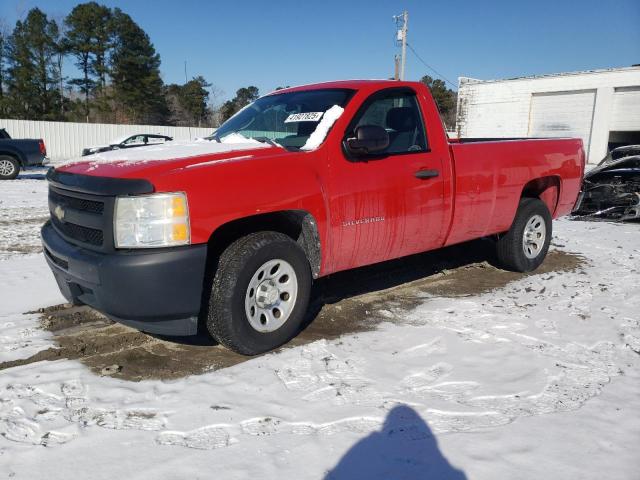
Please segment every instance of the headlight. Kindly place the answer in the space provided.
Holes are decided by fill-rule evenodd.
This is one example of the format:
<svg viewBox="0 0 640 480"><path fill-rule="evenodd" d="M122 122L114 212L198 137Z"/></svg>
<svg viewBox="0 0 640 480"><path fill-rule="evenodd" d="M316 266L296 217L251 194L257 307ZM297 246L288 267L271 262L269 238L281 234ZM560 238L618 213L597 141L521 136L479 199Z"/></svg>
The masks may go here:
<svg viewBox="0 0 640 480"><path fill-rule="evenodd" d="M185 245L190 243L190 232L188 208L186 194L179 192L174 193L164 193L140 196L117 197L115 205L114 227L115 248L147 248Z"/></svg>

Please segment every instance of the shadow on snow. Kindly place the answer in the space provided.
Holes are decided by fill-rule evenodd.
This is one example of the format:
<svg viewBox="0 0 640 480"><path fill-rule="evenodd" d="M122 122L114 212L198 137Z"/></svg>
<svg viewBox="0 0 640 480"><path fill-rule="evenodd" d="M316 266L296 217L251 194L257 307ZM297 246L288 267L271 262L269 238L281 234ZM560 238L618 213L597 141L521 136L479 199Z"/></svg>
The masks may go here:
<svg viewBox="0 0 640 480"><path fill-rule="evenodd" d="M416 411L404 404L393 408L389 413L381 429L368 435L349 449L336 466L327 473L325 480L374 480L409 479L432 480L467 480L464 472L452 466L439 450L437 440L427 424Z"/></svg>

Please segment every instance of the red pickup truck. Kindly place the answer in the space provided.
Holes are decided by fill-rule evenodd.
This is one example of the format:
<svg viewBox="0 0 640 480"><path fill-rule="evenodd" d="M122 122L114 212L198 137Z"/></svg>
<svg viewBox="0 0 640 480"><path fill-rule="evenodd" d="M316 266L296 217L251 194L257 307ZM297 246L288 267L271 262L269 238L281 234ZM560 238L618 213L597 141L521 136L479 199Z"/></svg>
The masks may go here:
<svg viewBox="0 0 640 480"><path fill-rule="evenodd" d="M241 354L256 354L280 346L298 333L307 309L312 280L329 274L483 237L495 238L498 259L507 270L532 271L545 259L552 232L551 218L571 213L580 188L585 158L580 139L448 139L433 99L424 84L393 81L341 81L285 89L266 95L236 114L208 138L97 154L52 170L48 175L51 219L41 229L45 255L63 294L72 302L90 305L117 321L151 333L188 336L205 327L216 340Z"/></svg>

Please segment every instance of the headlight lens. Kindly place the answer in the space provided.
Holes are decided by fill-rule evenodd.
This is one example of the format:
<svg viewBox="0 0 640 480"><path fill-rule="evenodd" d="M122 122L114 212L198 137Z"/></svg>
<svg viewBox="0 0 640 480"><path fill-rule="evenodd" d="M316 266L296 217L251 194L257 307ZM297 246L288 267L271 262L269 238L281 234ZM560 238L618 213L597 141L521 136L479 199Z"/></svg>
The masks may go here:
<svg viewBox="0 0 640 480"><path fill-rule="evenodd" d="M148 248L186 245L190 243L190 232L188 208L186 195L180 191L175 193L164 193L140 196L117 197L115 206L114 225L114 238L116 248Z"/></svg>

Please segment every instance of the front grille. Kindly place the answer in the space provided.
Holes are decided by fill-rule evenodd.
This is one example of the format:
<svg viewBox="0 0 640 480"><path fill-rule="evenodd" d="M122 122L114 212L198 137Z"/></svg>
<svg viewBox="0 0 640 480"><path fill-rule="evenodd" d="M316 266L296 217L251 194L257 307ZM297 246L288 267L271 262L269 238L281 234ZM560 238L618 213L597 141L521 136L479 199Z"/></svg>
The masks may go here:
<svg viewBox="0 0 640 480"><path fill-rule="evenodd" d="M100 252L113 252L115 248L113 236L113 217L117 196L123 195L152 192L154 187L147 181L97 177L60 172L53 169L48 172L47 177L49 184L49 195L48 200L52 226L67 242L89 250Z"/></svg>
<svg viewBox="0 0 640 480"><path fill-rule="evenodd" d="M81 242L97 246L101 246L103 243L103 232L97 229L86 227L72 223L59 221L55 216L52 216L52 222L55 228L67 237L72 238Z"/></svg>
<svg viewBox="0 0 640 480"><path fill-rule="evenodd" d="M113 197L100 196L79 192L66 190L50 186L49 191L49 206L51 214L51 221L54 228L70 242L81 244L86 247L101 250L109 246L104 244L105 238L111 233L111 219L108 213L112 210Z"/></svg>
<svg viewBox="0 0 640 480"><path fill-rule="evenodd" d="M50 201L58 205L65 207L96 214L102 214L104 210L104 202L100 201L91 200L63 195L55 191L51 190L49 192L49 197Z"/></svg>

